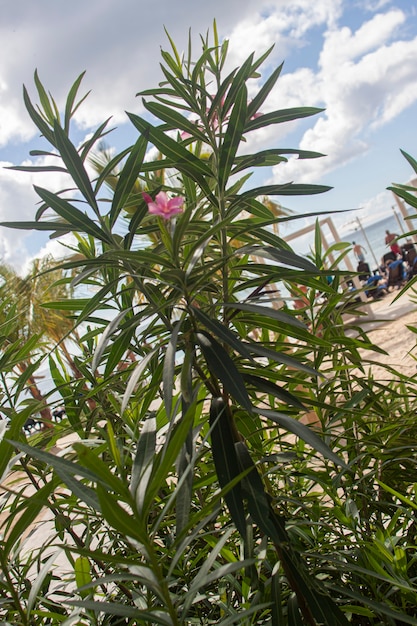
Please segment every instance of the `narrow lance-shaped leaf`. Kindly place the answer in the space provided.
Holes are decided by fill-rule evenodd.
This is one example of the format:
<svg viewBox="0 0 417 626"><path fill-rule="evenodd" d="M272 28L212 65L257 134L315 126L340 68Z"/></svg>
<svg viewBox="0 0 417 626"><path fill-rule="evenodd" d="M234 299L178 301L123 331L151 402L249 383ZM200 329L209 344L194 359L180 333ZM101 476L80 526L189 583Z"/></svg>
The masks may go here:
<svg viewBox="0 0 417 626"><path fill-rule="evenodd" d="M122 321L128 312L126 309L117 315L114 319L109 322L102 335L95 351L94 354L91 367L93 372L96 370L101 360L101 358L106 348L110 341L113 334L119 326L121 321Z"/></svg>
<svg viewBox="0 0 417 626"><path fill-rule="evenodd" d="M147 142L145 138L141 136L133 147L129 156L120 173L114 194L110 214L110 225L113 226L121 210L138 181L138 176L141 170L147 147Z"/></svg>
<svg viewBox="0 0 417 626"><path fill-rule="evenodd" d="M64 167L58 166L46 165L44 166L11 166L4 168L16 171L23 171L35 173L42 172L68 172Z"/></svg>
<svg viewBox="0 0 417 626"><path fill-rule="evenodd" d="M252 167L273 166L288 159L283 155L294 154L300 159L310 159L322 157L324 154L318 152L292 149L278 149L280 148L260 151L259 152L238 157L235 160L235 165L232 170L233 175L234 174L244 169Z"/></svg>
<svg viewBox="0 0 417 626"><path fill-rule="evenodd" d="M190 134L196 141L198 140L204 143L207 141L206 135L201 131L196 123L190 122L187 118L171 108L158 103L144 101L145 108L162 121L164 121L173 129L181 130Z"/></svg>
<svg viewBox="0 0 417 626"><path fill-rule="evenodd" d="M214 463L220 486L224 488L241 473L235 449L235 438L226 405L223 399L218 398L211 400L210 411L210 418L212 449ZM243 538L246 538L246 519L240 483L236 483L224 496L234 523Z"/></svg>
<svg viewBox="0 0 417 626"><path fill-rule="evenodd" d="M74 475L78 475L93 481L98 482L98 476L94 473L76 463L57 456L39 449L17 441L10 441L11 444L29 456L41 460L55 469L60 469L64 472Z"/></svg>
<svg viewBox="0 0 417 626"><path fill-rule="evenodd" d="M250 470L242 479L241 485L244 496L247 500L249 513L262 532L265 533L276 545L287 544L290 542L288 534L285 528L285 521L281 518L273 519L275 514L272 509L269 497L265 490L262 480L245 444L241 441L235 443L236 456L239 468L241 473Z"/></svg>
<svg viewBox="0 0 417 626"><path fill-rule="evenodd" d="M138 519L119 505L117 497L110 493L99 484L97 486L97 493L99 500L102 513L107 522L116 530L120 532L126 537L131 537L146 545L149 539L147 534L138 523Z"/></svg>
<svg viewBox="0 0 417 626"><path fill-rule="evenodd" d="M11 228L24 230L53 231L61 235L67 233L71 231L78 232L84 232L84 228L76 228L67 222L63 222L55 221L49 220L51 221L43 221L41 222L37 221L31 222L27 221L11 222L0 222L0 226Z"/></svg>
<svg viewBox="0 0 417 626"><path fill-rule="evenodd" d="M53 570L56 565L57 560L59 556L64 550L57 550L45 561L37 574L35 580L31 584L30 591L25 609L28 615L32 615L32 610L35 606L36 599L42 593L42 589L44 584L47 577Z"/></svg>
<svg viewBox="0 0 417 626"><path fill-rule="evenodd" d="M156 419L153 417L148 417L144 422L138 442L137 449L133 465L130 489L135 499L136 505L139 513L143 511L143 506L148 485L152 472L153 462L156 452Z"/></svg>
<svg viewBox="0 0 417 626"><path fill-rule="evenodd" d="M73 179L77 187L86 200L94 211L96 215L100 214L99 210L92 186L82 160L75 147L65 132L57 121L54 122L54 130L56 141L56 145L60 153L61 157L67 168L68 172Z"/></svg>
<svg viewBox="0 0 417 626"><path fill-rule="evenodd" d="M23 87L23 92L24 102L27 110L32 120L36 126L40 131L47 141L56 147L55 138L53 132L46 122L42 117L36 110L33 105L31 101L28 93L26 87Z"/></svg>
<svg viewBox="0 0 417 626"><path fill-rule="evenodd" d="M87 97L88 93L84 96L78 104L74 108L74 104L77 93L82 80L85 74L84 70L77 78L74 82L68 94L66 102L64 118L64 127L66 132L69 132L70 121L73 115L77 109L80 103Z"/></svg>
<svg viewBox="0 0 417 626"><path fill-rule="evenodd" d="M310 261L304 257L302 257L291 250L277 248L270 246L245 246L237 251L241 254L247 254L264 258L268 258L278 263L284 264L292 267L296 267L315 275L319 274L320 270Z"/></svg>
<svg viewBox="0 0 417 626"><path fill-rule="evenodd" d="M213 173L207 164L203 161L199 159L179 143L172 139L166 134L139 117L133 114L128 114L135 127L164 154L172 161L172 165L185 174L197 182L207 195L215 201L205 177L213 178Z"/></svg>
<svg viewBox="0 0 417 626"><path fill-rule="evenodd" d="M111 128L105 132L104 131L111 118L110 117L102 123L94 132L82 145L80 148L80 156L83 163L87 157L89 152L98 140L102 140L105 136L111 132ZM97 186L95 186L95 192L97 192Z"/></svg>
<svg viewBox="0 0 417 626"><path fill-rule="evenodd" d="M245 408L250 411L252 407L243 379L236 366L224 348L208 333L201 331L196 334L197 339L211 373L220 380L229 394Z"/></svg>
<svg viewBox="0 0 417 626"><path fill-rule="evenodd" d="M400 151L401 153L405 158L411 166L416 174L417 174L417 160L415 159L409 154L405 151L401 149Z"/></svg>
<svg viewBox="0 0 417 626"><path fill-rule="evenodd" d="M281 73L283 66L282 62L270 75L252 100L248 106L248 117L251 118L257 113L262 106L272 89L276 83Z"/></svg>
<svg viewBox="0 0 417 626"><path fill-rule="evenodd" d="M236 200L236 202L242 202L248 199L264 195L290 196L295 195L312 195L328 192L332 187L325 185L301 184L297 184L290 182L282 185L268 185L252 189L240 194Z"/></svg>
<svg viewBox="0 0 417 626"><path fill-rule="evenodd" d="M176 533L178 537L187 525L189 521L193 495L193 431L191 427L180 453L177 464L178 478L176 501ZM190 404L182 392L182 414L184 417L189 409L190 411ZM191 369L188 367L190 383L186 387L191 387ZM191 389L187 389L186 396L191 396Z"/></svg>
<svg viewBox="0 0 417 626"><path fill-rule="evenodd" d="M342 458L335 454L319 436L311 429L297 420L292 418L285 414L272 410L259 407L253 407L254 412L270 419L292 433L299 437L314 449L328 459L345 470L349 470L348 466Z"/></svg>
<svg viewBox="0 0 417 626"><path fill-rule="evenodd" d="M227 92L223 107L223 110L226 114L231 108L238 96L238 94L247 81L251 76L253 72L253 52L244 62L235 74L231 83L230 87Z"/></svg>
<svg viewBox="0 0 417 626"><path fill-rule="evenodd" d="M181 321L175 323L166 351L163 369L163 391L164 401L167 417L169 419L171 419L172 401L174 386L175 364L175 360L177 352L177 347L178 337L181 327Z"/></svg>
<svg viewBox="0 0 417 626"><path fill-rule="evenodd" d="M42 107L44 116L46 117L51 126L53 126L56 116L55 112L56 106L53 100L48 95L39 78L37 70L35 70L34 75L34 81L37 89L41 107Z"/></svg>
<svg viewBox="0 0 417 626"><path fill-rule="evenodd" d="M210 318L204 311L195 307L191 307L194 314L200 322L204 324L209 331L213 333L227 345L234 350L250 360L253 360L253 358L247 344L243 343L229 328L214 318Z"/></svg>
<svg viewBox="0 0 417 626"><path fill-rule="evenodd" d="M130 606L125 603L124 604L113 602L104 602L89 600L68 600L63 603L68 604L72 606L79 607L87 611L107 616L114 615L120 616L124 618L133 618L137 624L155 624L163 626L172 626L172 618L162 610L141 610L135 607Z"/></svg>
<svg viewBox="0 0 417 626"><path fill-rule="evenodd" d="M220 151L219 172L219 183L221 190L225 187L231 171L237 151L240 145L247 114L247 90L244 84L237 94L233 107Z"/></svg>
<svg viewBox="0 0 417 626"><path fill-rule="evenodd" d="M3 557L6 558L13 548L16 542L21 541L23 534L31 525L39 514L43 507L47 505L48 499L56 486L56 480L51 480L42 487L33 495L28 498L24 504L24 508L23 512L18 519L13 520L13 525L10 532L6 536L2 544Z"/></svg>
<svg viewBox="0 0 417 626"><path fill-rule="evenodd" d="M259 392L273 396L288 404L293 406L301 410L306 410L304 406L299 399L285 389L280 387L266 378L264 378L250 374L243 374L243 377L246 382L253 385Z"/></svg>
<svg viewBox="0 0 417 626"><path fill-rule="evenodd" d="M301 328L306 328L305 324L291 315L279 310L268 307L261 306L253 304L235 302L237 303L228 303L224 305L227 308L235 309L239 311L247 312L275 319L287 324Z"/></svg>
<svg viewBox="0 0 417 626"><path fill-rule="evenodd" d="M157 353L160 348L156 347L144 357L140 363L136 366L131 375L127 384L125 392L123 396L120 410L122 415L127 407L129 401L133 393L138 382L146 368L151 360Z"/></svg>
<svg viewBox="0 0 417 626"><path fill-rule="evenodd" d="M246 125L245 131L247 132L261 128L271 124L281 123L290 121L310 116L315 115L324 111L322 108L308 107L300 107L298 108L292 108L280 110L265 114L249 120Z"/></svg>
<svg viewBox="0 0 417 626"><path fill-rule="evenodd" d="M67 220L72 230L72 226L100 240L108 243L112 243L112 240L109 234L105 232L90 219L87 215L76 208L71 204L62 198L46 189L34 186L35 190L44 202L63 218Z"/></svg>

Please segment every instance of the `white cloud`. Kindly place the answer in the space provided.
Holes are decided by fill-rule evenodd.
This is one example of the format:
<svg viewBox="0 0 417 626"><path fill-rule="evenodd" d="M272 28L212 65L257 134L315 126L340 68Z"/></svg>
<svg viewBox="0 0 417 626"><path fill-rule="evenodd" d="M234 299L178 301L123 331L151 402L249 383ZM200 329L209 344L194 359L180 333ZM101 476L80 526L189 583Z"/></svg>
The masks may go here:
<svg viewBox="0 0 417 626"><path fill-rule="evenodd" d="M56 173L52 176L48 173L32 173L6 169L13 165L8 162L0 162L0 222L34 221L40 200L34 190L32 185L44 186L52 191L68 188L70 179L63 173ZM28 244L28 240L31 235L30 231L0 227L0 258L2 262L21 268L31 254ZM56 160L49 156L35 161L25 161L20 164L23 166L56 164Z"/></svg>
<svg viewBox="0 0 417 626"><path fill-rule="evenodd" d="M364 154L368 149L373 130L385 124L411 104L417 101L417 78L415 74L415 60L417 52L417 39L389 43L397 28L404 21L405 15L396 9L384 15L377 15L354 32L345 27L333 30L327 34L320 58L320 68L315 76L311 71L306 84L306 73L297 72L288 76L285 85L287 92L292 92L294 101L302 97L305 102L307 96L311 105L311 97L317 105L323 105L327 111L302 135L300 148L323 152L328 158L302 162L291 159L289 163L274 169L275 181L281 182L295 178L301 182L312 179L316 181L325 174Z"/></svg>
<svg viewBox="0 0 417 626"><path fill-rule="evenodd" d="M342 6L342 0L323 0L319 2L312 2L308 0L293 0L290 4L284 0L278 1L272 4L266 3L258 4L247 19L241 18L227 36L230 42L229 65L240 65L253 50L259 54L274 45L275 49L270 57L270 62L280 62L292 48L299 48L307 43L306 35L310 29L324 26L328 28L334 25L341 14Z"/></svg>

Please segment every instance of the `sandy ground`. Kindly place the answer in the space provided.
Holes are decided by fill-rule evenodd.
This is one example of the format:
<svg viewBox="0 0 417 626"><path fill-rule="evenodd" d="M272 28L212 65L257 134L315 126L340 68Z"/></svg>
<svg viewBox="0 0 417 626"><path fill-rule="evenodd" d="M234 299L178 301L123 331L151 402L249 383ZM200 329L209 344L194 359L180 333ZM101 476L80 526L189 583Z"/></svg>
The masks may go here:
<svg viewBox="0 0 417 626"><path fill-rule="evenodd" d="M410 378L417 375L417 334L411 331L409 326L417 328L417 301L413 302L413 295L411 291L404 294L398 299L398 290L388 293L383 299L370 304L375 320L368 320L361 325L367 332L373 343L384 349L387 354L383 355L369 351L362 351L364 358L370 358L378 363L389 364L402 374ZM382 371L378 366L372 366L373 375L377 378ZM386 378L386 371L383 371L383 378Z"/></svg>

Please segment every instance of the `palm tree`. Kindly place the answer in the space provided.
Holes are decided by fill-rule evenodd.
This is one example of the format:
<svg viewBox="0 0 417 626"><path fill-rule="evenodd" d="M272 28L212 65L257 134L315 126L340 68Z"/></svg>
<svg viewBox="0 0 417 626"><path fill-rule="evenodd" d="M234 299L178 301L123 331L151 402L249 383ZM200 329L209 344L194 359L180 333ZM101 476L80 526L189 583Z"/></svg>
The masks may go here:
<svg viewBox="0 0 417 626"><path fill-rule="evenodd" d="M71 320L63 310L42 306L49 300L58 301L67 299L71 295L68 279L63 269L58 267L51 257L44 257L33 261L29 271L25 276L21 277L14 268L6 264L0 264L0 303L1 307L0 320L4 321L10 308L13 307L16 322L11 335L4 339L3 349L12 342L18 341L21 345L35 335L40 338L32 354L16 364L16 369L22 374L33 368L33 359L58 346L75 377L79 380L82 376L67 345L68 337L79 344L78 335ZM41 405L40 414L45 427L52 427L52 417L51 412L38 385L37 378L34 374L27 375L26 386L29 392Z"/></svg>

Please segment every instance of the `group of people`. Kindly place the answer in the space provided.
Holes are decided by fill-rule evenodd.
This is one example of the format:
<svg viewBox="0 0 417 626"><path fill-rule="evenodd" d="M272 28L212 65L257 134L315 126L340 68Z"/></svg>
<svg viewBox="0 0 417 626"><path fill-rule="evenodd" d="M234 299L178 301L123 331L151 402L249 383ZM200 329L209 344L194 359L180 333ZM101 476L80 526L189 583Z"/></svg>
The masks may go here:
<svg viewBox="0 0 417 626"><path fill-rule="evenodd" d="M399 286L416 274L417 274L417 252L413 242L409 238L401 247L398 242L398 235L386 230L385 243L390 250L388 253L384 254L378 269L372 273L370 269L365 257L367 250L362 246L354 241L352 243L353 247L353 251L358 262L357 270L359 274L359 278L367 296L380 297L386 294L391 287L395 286Z"/></svg>

